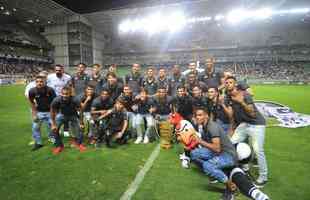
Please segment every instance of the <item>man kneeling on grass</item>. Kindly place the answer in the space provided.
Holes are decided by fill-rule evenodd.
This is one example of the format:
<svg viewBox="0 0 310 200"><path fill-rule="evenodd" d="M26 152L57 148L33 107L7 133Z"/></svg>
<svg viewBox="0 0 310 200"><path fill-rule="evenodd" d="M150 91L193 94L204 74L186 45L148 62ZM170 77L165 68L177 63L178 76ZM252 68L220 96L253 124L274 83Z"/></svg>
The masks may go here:
<svg viewBox="0 0 310 200"><path fill-rule="evenodd" d="M105 127L105 129L100 131L105 131L105 140L107 147L111 147L111 144L112 140L116 140L116 142L120 144L126 144L129 136L126 130L128 126L128 116L125 108L124 103L121 99L117 99L115 103L113 108L108 110L102 115L99 117L102 119L107 119L103 121L102 122L101 126Z"/></svg>
<svg viewBox="0 0 310 200"><path fill-rule="evenodd" d="M74 99L71 95L71 89L68 87L64 87L61 91L61 95L57 97L52 101L51 106L51 128L55 135L55 142L56 148L52 149L54 154L58 154L63 151L64 147L62 140L59 134L59 129L65 122L69 124L69 128L70 128L74 136L71 141L71 144L82 152L86 150L86 147L82 143L83 138L83 134L81 128L84 128L83 119L78 115L78 111L80 108L79 102Z"/></svg>
<svg viewBox="0 0 310 200"><path fill-rule="evenodd" d="M197 108L195 112L195 120L197 124L199 133L201 134L201 138L197 137L197 141L201 148L197 148L191 151L190 155L194 163L201 167L204 173L213 178L214 178L223 183L233 191L236 187L223 171L224 168L231 167L235 165L237 160L237 157L235 149L233 145L221 127L211 120L209 118L207 111L202 108Z"/></svg>

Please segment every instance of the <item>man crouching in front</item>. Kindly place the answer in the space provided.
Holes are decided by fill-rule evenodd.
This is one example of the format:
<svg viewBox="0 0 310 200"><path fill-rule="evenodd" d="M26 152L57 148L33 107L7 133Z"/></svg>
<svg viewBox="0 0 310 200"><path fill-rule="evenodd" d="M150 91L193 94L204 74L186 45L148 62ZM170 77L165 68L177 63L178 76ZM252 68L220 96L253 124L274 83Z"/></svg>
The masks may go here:
<svg viewBox="0 0 310 200"><path fill-rule="evenodd" d="M59 130L62 125L67 122L74 136L71 141L71 145L78 149L81 152L85 151L86 147L82 144L83 136L81 128L84 128L83 119L79 117L78 112L80 109L80 105L78 101L71 96L71 89L67 87L63 87L61 91L61 95L53 100L51 104L51 111L50 109L51 117L51 129L53 130L55 137L55 142L56 148L52 149L54 154L58 154L63 151L64 145L61 138L59 134Z"/></svg>
<svg viewBox="0 0 310 200"><path fill-rule="evenodd" d="M196 137L201 148L197 148L191 151L190 153L192 161L200 167L201 167L204 173L212 178L214 178L220 182L225 183L228 189L235 190L236 186L229 179L222 170L225 168L231 167L235 165L237 161L237 155L234 147L228 137L224 132L222 128L216 123L209 119L207 111L202 108L197 108L195 112L195 121L197 125L197 129L201 135L201 138Z"/></svg>

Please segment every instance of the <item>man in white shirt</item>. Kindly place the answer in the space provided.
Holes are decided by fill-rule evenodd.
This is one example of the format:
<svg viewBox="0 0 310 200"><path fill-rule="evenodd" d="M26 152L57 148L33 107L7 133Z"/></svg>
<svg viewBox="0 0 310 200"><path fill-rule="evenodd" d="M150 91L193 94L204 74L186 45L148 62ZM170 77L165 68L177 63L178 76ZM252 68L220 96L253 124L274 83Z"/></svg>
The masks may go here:
<svg viewBox="0 0 310 200"><path fill-rule="evenodd" d="M55 91L57 96L59 96L61 93L62 88L68 84L71 79L71 76L67 74L64 73L64 66L58 64L56 65L55 66L55 73L48 75L47 80L47 86L52 87Z"/></svg>

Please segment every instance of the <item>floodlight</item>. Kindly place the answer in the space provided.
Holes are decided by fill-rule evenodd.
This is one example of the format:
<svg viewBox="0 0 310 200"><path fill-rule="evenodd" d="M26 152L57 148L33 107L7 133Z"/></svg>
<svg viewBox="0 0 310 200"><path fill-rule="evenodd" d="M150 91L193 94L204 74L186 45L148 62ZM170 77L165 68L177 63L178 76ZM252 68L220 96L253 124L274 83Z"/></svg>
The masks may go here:
<svg viewBox="0 0 310 200"><path fill-rule="evenodd" d="M308 8L300 8L296 9L293 9L289 10L290 13L295 14L302 13L300 14L305 13L306 13L310 11L310 9Z"/></svg>
<svg viewBox="0 0 310 200"><path fill-rule="evenodd" d="M253 16L255 19L266 19L271 17L273 13L271 9L269 8L264 8L254 11Z"/></svg>
<svg viewBox="0 0 310 200"><path fill-rule="evenodd" d="M221 20L221 19L225 18L223 15L219 14L217 15L216 15L214 19L217 21Z"/></svg>
<svg viewBox="0 0 310 200"><path fill-rule="evenodd" d="M125 33L129 31L132 25L130 20L127 20L123 22L119 25L119 29L120 31Z"/></svg>
<svg viewBox="0 0 310 200"><path fill-rule="evenodd" d="M234 10L228 13L228 15L226 17L227 21L233 24L236 24L250 17L252 15L249 12L243 9L238 9Z"/></svg>
<svg viewBox="0 0 310 200"><path fill-rule="evenodd" d="M176 13L172 13L169 17L168 15L166 22L163 24L165 24L167 29L172 32L178 31L179 30L184 27L185 23L186 25L186 20L184 15L182 14L184 13L177 12Z"/></svg>
<svg viewBox="0 0 310 200"><path fill-rule="evenodd" d="M144 20L143 21L143 28L147 33L151 35L161 31L163 28L163 22L166 20L163 20L160 13L156 13L154 14L149 16Z"/></svg>

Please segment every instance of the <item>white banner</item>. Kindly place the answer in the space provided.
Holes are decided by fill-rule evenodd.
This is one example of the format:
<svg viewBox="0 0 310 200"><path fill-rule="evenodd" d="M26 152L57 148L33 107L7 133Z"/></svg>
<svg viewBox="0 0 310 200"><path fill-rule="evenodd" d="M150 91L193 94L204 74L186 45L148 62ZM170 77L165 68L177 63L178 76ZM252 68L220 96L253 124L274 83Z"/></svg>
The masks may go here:
<svg viewBox="0 0 310 200"><path fill-rule="evenodd" d="M278 126L290 128L295 128L309 126L310 124L310 115L309 115L293 112L293 110L288 107L274 102L260 101L256 101L255 104L258 109L263 115L266 118L274 118L279 122Z"/></svg>

